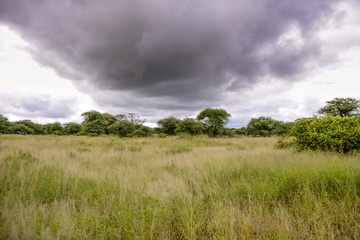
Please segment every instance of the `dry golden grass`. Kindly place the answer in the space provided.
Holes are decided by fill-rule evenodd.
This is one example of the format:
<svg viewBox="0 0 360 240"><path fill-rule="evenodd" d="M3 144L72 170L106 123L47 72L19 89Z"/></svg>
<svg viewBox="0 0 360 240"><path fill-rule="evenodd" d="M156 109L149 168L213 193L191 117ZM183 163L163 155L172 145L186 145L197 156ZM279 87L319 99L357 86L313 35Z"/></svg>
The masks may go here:
<svg viewBox="0 0 360 240"><path fill-rule="evenodd" d="M317 152L306 152L298 153L291 150L278 150L274 148L277 138L225 138L189 137L147 138L122 139L117 137L31 136L0 135L0 239L7 239L288 239L360 239L360 159L358 154L346 155Z"/></svg>

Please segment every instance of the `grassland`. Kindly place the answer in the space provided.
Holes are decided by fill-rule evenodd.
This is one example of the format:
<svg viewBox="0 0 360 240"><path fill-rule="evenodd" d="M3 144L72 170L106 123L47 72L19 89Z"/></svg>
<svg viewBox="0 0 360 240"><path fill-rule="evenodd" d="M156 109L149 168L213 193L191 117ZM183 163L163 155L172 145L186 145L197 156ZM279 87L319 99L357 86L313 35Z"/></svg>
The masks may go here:
<svg viewBox="0 0 360 240"><path fill-rule="evenodd" d="M116 137L26 136L0 135L0 239L360 239L360 154L345 155L319 152L300 152L274 149L276 138L231 138L183 137L122 139Z"/></svg>

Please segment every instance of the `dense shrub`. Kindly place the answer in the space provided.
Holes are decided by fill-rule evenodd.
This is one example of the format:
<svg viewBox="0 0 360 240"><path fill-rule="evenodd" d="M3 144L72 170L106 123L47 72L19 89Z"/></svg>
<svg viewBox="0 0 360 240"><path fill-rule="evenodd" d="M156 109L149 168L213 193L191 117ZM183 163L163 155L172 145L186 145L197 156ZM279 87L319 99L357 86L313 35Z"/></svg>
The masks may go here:
<svg viewBox="0 0 360 240"><path fill-rule="evenodd" d="M154 133L153 129L149 127L145 126L142 126L138 128L131 134L131 136L138 137L149 137L153 135Z"/></svg>
<svg viewBox="0 0 360 240"><path fill-rule="evenodd" d="M107 129L110 134L115 134L121 137L124 137L131 133L135 130L135 124L125 120L120 120L115 123L109 126Z"/></svg>
<svg viewBox="0 0 360 240"><path fill-rule="evenodd" d="M318 117L299 119L294 125L291 131L291 135L295 136L294 143L298 150L327 150L341 152L345 153L360 149L360 123L359 119L351 117L339 117L328 116L326 117Z"/></svg>
<svg viewBox="0 0 360 240"><path fill-rule="evenodd" d="M185 118L185 119L177 124L176 133L184 133L192 135L198 135L204 133L205 129L205 125L202 123L192 118Z"/></svg>
<svg viewBox="0 0 360 240"><path fill-rule="evenodd" d="M33 134L31 135L35 134L34 130L31 128L30 128L23 124L19 123L13 123L12 125L11 123L10 129L9 127L10 133L15 134Z"/></svg>

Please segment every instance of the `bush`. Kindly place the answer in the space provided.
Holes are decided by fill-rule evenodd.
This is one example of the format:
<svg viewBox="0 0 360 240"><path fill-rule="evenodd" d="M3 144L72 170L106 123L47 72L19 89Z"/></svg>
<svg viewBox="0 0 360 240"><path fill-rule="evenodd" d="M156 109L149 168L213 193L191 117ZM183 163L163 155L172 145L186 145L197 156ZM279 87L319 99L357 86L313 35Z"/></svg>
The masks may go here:
<svg viewBox="0 0 360 240"><path fill-rule="evenodd" d="M138 128L131 134L134 137L149 137L153 135L154 131L152 128L146 126L142 126Z"/></svg>
<svg viewBox="0 0 360 240"><path fill-rule="evenodd" d="M59 135L57 136L62 135L63 135L61 131L57 130L56 130L51 133L54 135Z"/></svg>
<svg viewBox="0 0 360 240"><path fill-rule="evenodd" d="M335 151L344 153L351 152L355 150L360 150L360 120L352 117L328 116L326 117L318 117L299 119L294 125L291 131L291 135L295 136L294 144L297 150L314 150Z"/></svg>
<svg viewBox="0 0 360 240"><path fill-rule="evenodd" d="M202 123L197 121L197 120L191 118L187 118L177 124L176 133L184 133L192 135L198 135L204 133L205 129L205 125Z"/></svg>
<svg viewBox="0 0 360 240"><path fill-rule="evenodd" d="M76 132L76 136L85 136L88 134L82 131L81 131L77 133Z"/></svg>
<svg viewBox="0 0 360 240"><path fill-rule="evenodd" d="M166 138L167 136L167 134L163 133L161 133L157 135L159 138Z"/></svg>
<svg viewBox="0 0 360 240"><path fill-rule="evenodd" d="M121 137L124 137L132 133L135 129L135 125L132 123L128 121L124 120L120 120L115 123L109 126L107 129L110 134L115 134Z"/></svg>

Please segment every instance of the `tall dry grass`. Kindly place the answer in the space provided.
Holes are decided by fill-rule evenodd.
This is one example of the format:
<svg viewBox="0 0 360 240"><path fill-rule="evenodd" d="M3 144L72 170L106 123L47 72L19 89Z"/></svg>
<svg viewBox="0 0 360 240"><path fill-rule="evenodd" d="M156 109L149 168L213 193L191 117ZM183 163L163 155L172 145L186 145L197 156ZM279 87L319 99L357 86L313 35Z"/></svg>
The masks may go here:
<svg viewBox="0 0 360 240"><path fill-rule="evenodd" d="M360 154L345 155L317 152L298 152L274 149L276 138L233 138L183 137L122 139L117 137L29 136L0 135L0 239L7 239L360 239Z"/></svg>

